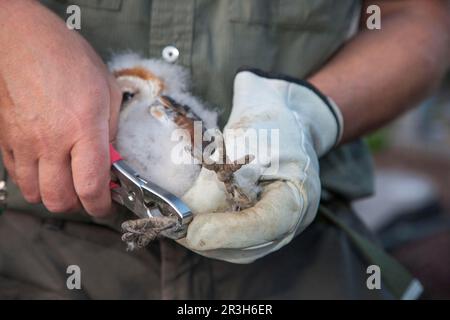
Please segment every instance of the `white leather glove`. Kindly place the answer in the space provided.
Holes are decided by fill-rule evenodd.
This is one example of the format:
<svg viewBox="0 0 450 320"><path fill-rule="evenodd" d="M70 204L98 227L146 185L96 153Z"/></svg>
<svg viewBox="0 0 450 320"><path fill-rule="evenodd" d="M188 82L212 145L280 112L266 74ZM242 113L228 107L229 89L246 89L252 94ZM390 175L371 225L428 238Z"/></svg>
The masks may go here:
<svg viewBox="0 0 450 320"><path fill-rule="evenodd" d="M214 172L204 169L192 188L182 197L194 213L194 218L188 228L187 237L178 242L201 255L235 263L249 263L283 247L312 222L318 209L321 188L320 184L318 158L326 153L339 141L343 126L341 113L335 104L308 83L293 78L270 75L258 70L248 69L238 71L234 81L234 94L232 111L224 132L225 145L228 151L246 129L277 129L279 134L279 139L270 139L268 149L278 146L278 152L269 156L272 165L278 163L278 167L270 167L258 157L258 146L252 145L230 157L234 161L246 154L255 155L256 159L235 173L236 179L242 186L258 184L262 189L259 199L254 206L238 212L223 212L227 205L224 184L218 180ZM237 133L228 134L228 129L244 129Z"/></svg>

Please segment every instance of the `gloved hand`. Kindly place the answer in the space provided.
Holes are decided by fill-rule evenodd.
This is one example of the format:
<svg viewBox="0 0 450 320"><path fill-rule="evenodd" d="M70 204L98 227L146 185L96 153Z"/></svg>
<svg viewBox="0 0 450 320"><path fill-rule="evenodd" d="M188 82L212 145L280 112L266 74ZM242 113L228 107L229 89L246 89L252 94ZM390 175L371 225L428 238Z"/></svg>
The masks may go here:
<svg viewBox="0 0 450 320"><path fill-rule="evenodd" d="M224 138L227 151L240 140L248 129L278 129L279 139L273 138L269 139L268 150L279 150L270 154L271 167L258 159L258 146L253 145L234 154L230 160L235 160L246 154L253 154L257 159L236 172L236 181L244 181L242 185L256 183L263 187L259 199L254 206L238 212L223 212L227 206L225 186L217 178L214 172L204 169L192 188L182 198L190 207L194 213L194 218L188 228L187 237L178 242L201 255L235 263L249 263L283 247L312 222L316 214L320 198L320 186L318 158L323 155L339 141L343 126L341 113L335 104L307 82L288 77L270 75L258 70L246 69L238 71L234 81L233 108L228 122L224 130ZM228 135L229 129L233 129L232 133Z"/></svg>

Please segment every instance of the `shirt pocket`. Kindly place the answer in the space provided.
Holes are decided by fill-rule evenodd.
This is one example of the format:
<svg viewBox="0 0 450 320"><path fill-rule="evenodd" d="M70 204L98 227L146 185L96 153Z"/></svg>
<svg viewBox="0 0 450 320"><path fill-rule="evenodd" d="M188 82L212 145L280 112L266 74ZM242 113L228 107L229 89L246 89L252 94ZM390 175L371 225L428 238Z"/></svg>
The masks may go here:
<svg viewBox="0 0 450 320"><path fill-rule="evenodd" d="M77 31L93 46L100 56L106 60L110 59L112 53L130 50L138 53L145 54L148 52L149 35L150 3L146 0L135 0L131 1L117 0L40 0L46 6L60 16L63 20L67 19L69 15L66 11L69 5L78 5L81 10L81 28Z"/></svg>
<svg viewBox="0 0 450 320"><path fill-rule="evenodd" d="M325 0L230 0L229 12L230 22L234 23L252 25L270 28L292 29L307 30L311 29L324 30L328 28L332 25L333 14L339 1Z"/></svg>

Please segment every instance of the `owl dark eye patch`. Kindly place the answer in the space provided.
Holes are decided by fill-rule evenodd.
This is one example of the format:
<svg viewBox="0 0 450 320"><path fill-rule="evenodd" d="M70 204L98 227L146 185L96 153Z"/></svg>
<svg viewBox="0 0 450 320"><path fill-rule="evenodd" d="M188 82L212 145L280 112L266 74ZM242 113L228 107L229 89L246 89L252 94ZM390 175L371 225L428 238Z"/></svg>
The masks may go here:
<svg viewBox="0 0 450 320"><path fill-rule="evenodd" d="M124 93L123 91L122 99L122 103L128 102L130 100L135 96L135 93L126 91Z"/></svg>

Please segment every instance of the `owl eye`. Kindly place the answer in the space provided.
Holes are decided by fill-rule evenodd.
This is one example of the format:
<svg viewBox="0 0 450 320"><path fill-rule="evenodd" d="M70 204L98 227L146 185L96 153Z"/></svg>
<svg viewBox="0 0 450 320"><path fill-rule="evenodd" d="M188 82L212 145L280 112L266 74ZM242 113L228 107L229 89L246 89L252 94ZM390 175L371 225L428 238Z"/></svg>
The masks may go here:
<svg viewBox="0 0 450 320"><path fill-rule="evenodd" d="M124 92L123 91L122 99L122 103L128 102L130 100L135 96L135 94L131 92L126 92L128 91Z"/></svg>

